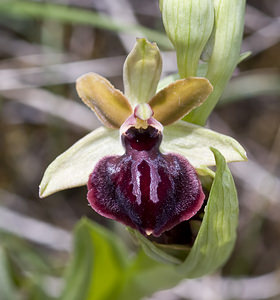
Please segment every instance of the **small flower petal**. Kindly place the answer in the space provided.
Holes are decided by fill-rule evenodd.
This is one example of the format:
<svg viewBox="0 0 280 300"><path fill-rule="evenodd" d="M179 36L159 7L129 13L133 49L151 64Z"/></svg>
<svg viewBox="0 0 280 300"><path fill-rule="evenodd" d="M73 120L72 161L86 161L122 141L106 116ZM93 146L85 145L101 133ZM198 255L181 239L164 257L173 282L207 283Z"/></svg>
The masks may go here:
<svg viewBox="0 0 280 300"><path fill-rule="evenodd" d="M95 112L97 116L104 125L111 128L119 128L122 124L132 113L132 108L126 98L122 93L122 92L114 88L112 84L108 80L101 76L97 74L93 73L87 73L77 79L76 86L78 94L85 104L91 108Z"/></svg>
<svg viewBox="0 0 280 300"><path fill-rule="evenodd" d="M124 152L121 145L118 131L110 129L104 127L100 127L87 135L81 139L54 160L48 167L44 175L40 185L40 197L46 197L58 191L79 186L86 185L90 174L98 161L106 155L112 155L116 154L120 155Z"/></svg>
<svg viewBox="0 0 280 300"><path fill-rule="evenodd" d="M246 153L243 147L234 139L230 137L202 127L182 121L180 121L175 124L165 127L164 132L164 138L161 147L162 152L165 153L172 152L180 154L187 158L194 167L202 169L206 166L215 166L215 159L209 147L214 147L220 151L225 158L226 162L241 161L247 160Z"/></svg>
<svg viewBox="0 0 280 300"><path fill-rule="evenodd" d="M199 231L197 237L191 250L183 264L182 264L177 268L180 273L188 278L194 278L203 276L209 273L213 273L217 268L224 264L233 249L236 238L236 233L238 222L238 213L239 211L237 194L233 178L224 158L217 149L211 148L215 158L217 168L214 181L212 185L207 204L205 208L205 214Z"/></svg>
<svg viewBox="0 0 280 300"><path fill-rule="evenodd" d="M160 77L162 69L162 61L159 49L155 43L149 43L146 39L142 38L143 39L138 39L133 49L128 56L125 62L124 67L123 78L124 84L125 94L133 106L141 103L145 103L155 94L156 90Z"/></svg>
<svg viewBox="0 0 280 300"><path fill-rule="evenodd" d="M189 78L175 81L163 89L158 92L149 102L149 104L154 112L154 118L164 125L164 126L169 125L182 118L193 109L197 107L202 104L213 90L212 86L209 81L205 78L193 77Z"/></svg>

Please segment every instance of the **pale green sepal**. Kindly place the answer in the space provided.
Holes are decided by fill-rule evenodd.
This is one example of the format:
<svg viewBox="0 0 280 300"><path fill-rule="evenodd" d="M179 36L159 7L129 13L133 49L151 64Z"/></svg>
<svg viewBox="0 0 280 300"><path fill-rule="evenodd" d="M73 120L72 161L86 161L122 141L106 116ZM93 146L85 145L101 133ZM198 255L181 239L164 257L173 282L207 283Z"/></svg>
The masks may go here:
<svg viewBox="0 0 280 300"><path fill-rule="evenodd" d="M213 48L208 63L208 68L206 76L214 87L214 91L202 105L191 112L183 120L200 125L204 125L211 112L217 103L225 88L227 83L240 59L240 47L243 35L244 20L245 4L245 0L213 0L215 15L215 32Z"/></svg>
<svg viewBox="0 0 280 300"><path fill-rule="evenodd" d="M241 161L247 160L246 153L243 147L234 139L230 137L202 127L182 121L180 121L164 128L164 135L161 147L162 152L166 153L170 152L180 154L187 158L189 161L195 168L202 169L206 166L215 166L215 159L209 147L214 147L220 151L225 158L226 162Z"/></svg>
<svg viewBox="0 0 280 300"><path fill-rule="evenodd" d="M129 263L129 253L117 236L99 225L84 218L75 226L74 239L74 246L72 258L68 267L65 279L65 286L59 299L62 300L76 300L80 299L84 300L101 299L117 299L116 295L120 292L125 275L125 269Z"/></svg>
<svg viewBox="0 0 280 300"><path fill-rule="evenodd" d="M164 26L167 34L174 46L177 54L177 61L179 73L182 79L192 76L197 76L197 70L201 54L212 32L214 21L214 12L212 0L163 0L160 4Z"/></svg>
<svg viewBox="0 0 280 300"><path fill-rule="evenodd" d="M49 166L45 172L40 187L40 197L45 197L58 191L79 186L86 185L90 174L93 171L94 167L99 160L105 156L110 155L120 155L124 153L124 151L121 145L118 131L110 129L104 127L100 127L87 135L74 144L74 145L56 158Z"/></svg>
<svg viewBox="0 0 280 300"><path fill-rule="evenodd" d="M194 278L202 276L206 274L211 273L224 264L233 249L236 237L236 231L238 223L238 212L239 212L237 195L235 185L230 171L225 160L219 151L213 148L212 149L215 157L217 168L216 173L205 210L205 214L198 235L190 252L183 264L178 267L178 271L188 278Z"/></svg>
<svg viewBox="0 0 280 300"><path fill-rule="evenodd" d="M155 43L149 43L146 39L142 38L143 39L138 39L134 47L128 56L124 64L123 75L124 88L126 97L129 99L130 103L134 106L141 103L145 103L155 94L156 90L160 77L162 69L162 61L159 49Z"/></svg>

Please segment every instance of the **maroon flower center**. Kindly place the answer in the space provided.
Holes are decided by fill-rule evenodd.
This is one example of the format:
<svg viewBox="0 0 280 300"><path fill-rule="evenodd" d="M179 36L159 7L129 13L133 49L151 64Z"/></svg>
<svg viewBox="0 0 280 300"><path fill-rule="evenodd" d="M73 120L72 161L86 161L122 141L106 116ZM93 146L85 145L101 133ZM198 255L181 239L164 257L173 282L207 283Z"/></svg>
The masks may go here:
<svg viewBox="0 0 280 300"><path fill-rule="evenodd" d="M160 132L155 128L149 125L147 129L142 129L144 128L137 129L134 127L130 127L122 136L122 142L126 150L128 151L133 149L137 151L149 151L153 149L154 151L158 151L162 138L162 136Z"/></svg>

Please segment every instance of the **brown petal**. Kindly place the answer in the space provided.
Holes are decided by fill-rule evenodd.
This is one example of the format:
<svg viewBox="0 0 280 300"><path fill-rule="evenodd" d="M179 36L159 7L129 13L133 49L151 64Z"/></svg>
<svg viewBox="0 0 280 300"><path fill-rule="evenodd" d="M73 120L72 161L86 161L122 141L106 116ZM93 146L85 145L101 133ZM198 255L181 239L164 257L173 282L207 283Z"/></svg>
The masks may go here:
<svg viewBox="0 0 280 300"><path fill-rule="evenodd" d="M149 102L151 107L154 112L154 116L153 117L165 126L169 125L182 118L192 110L200 105L207 99L208 95L212 92L213 88L209 81L205 78L191 77L186 79L178 80L168 86L157 93Z"/></svg>
<svg viewBox="0 0 280 300"><path fill-rule="evenodd" d="M108 127L115 128L119 128L122 124L133 112L132 108L126 98L119 90L115 89L113 85L107 80L103 77L97 74L93 73L87 73L77 79L76 87L78 94L85 104L91 108L95 112L97 116L104 125Z"/></svg>

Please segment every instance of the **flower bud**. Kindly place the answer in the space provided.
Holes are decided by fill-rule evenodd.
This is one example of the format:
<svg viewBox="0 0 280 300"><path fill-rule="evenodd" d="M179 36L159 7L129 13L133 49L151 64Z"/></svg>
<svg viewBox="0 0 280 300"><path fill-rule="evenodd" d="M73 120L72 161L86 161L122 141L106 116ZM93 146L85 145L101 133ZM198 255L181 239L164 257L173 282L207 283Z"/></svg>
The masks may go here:
<svg viewBox="0 0 280 300"><path fill-rule="evenodd" d="M245 0L213 0L215 15L215 19L214 32L207 46L209 47L207 50L208 69L206 76L214 87L214 90L203 105L192 112L186 117L186 120L203 126L211 112L214 108L223 92L227 83L240 60L240 49L243 33L244 22Z"/></svg>
<svg viewBox="0 0 280 300"><path fill-rule="evenodd" d="M214 20L214 12L212 0L161 0L160 5L164 25L167 34L174 46L177 54L177 61L179 73L181 78L186 78L192 76L197 76L197 70L201 54L212 32Z"/></svg>

